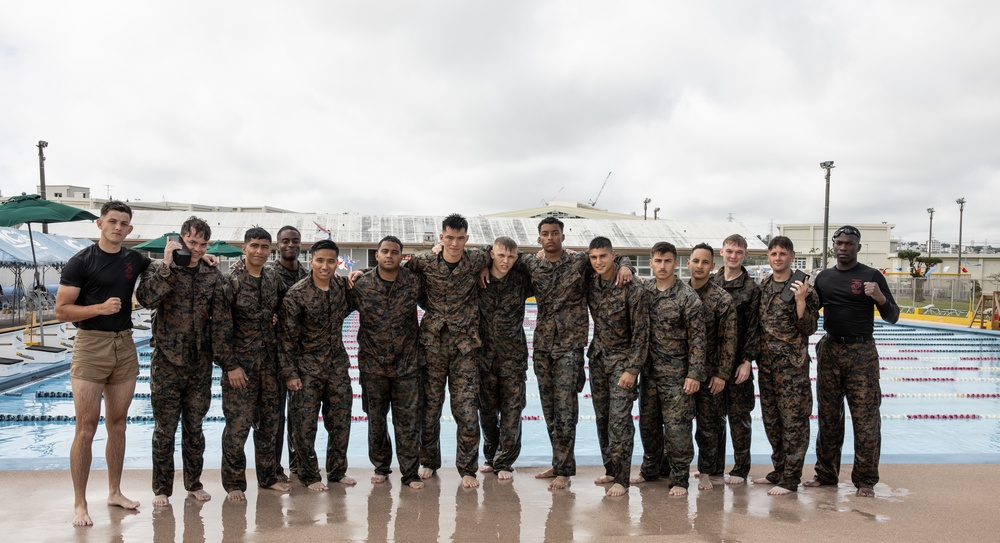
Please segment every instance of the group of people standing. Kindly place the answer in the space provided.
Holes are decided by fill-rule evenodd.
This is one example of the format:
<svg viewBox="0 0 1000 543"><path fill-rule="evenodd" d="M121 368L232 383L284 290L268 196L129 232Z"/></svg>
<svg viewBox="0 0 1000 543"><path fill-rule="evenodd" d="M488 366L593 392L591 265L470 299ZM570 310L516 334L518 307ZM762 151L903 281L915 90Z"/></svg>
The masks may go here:
<svg viewBox="0 0 1000 543"><path fill-rule="evenodd" d="M751 412L755 404L751 362L757 361L764 426L773 450L774 471L754 482L775 485L770 494L794 492L800 482L812 408L807 338L816 330L819 307L826 307L826 335L818 347L820 426L816 477L806 487L838 483L846 397L854 419L856 456L853 478L860 495L870 495L878 477L879 426L878 362L872 335L872 304L892 323L899 314L882 274L857 262L861 232L846 226L833 235L838 264L815 281L790 281L794 252L789 238L771 239L767 255L774 273L758 286L743 267L748 244L739 234L726 238L720 251L724 265L713 274L714 249L699 243L688 258L689 284L677 279L678 249L664 241L651 247L652 279L636 280L629 258L616 254L609 238L596 237L584 253L563 249L564 224L551 216L538 223L538 254L519 253L515 240L501 236L490 246L467 248L468 221L456 213L443 220L439 247L403 262L404 243L392 235L378 241L375 269L337 276L339 248L331 239L312 244L308 269L298 261L302 236L290 225L278 231L278 259L269 263L272 235L256 226L245 233L243 265L225 275L206 252L212 229L194 216L181 226L180 241L167 241L163 261L152 261L121 244L132 229L130 208L114 200L101 209L99 242L75 255L64 269L57 298L56 316L79 327L70 370L78 421L70 460L76 499L74 525L91 525L86 499L93 438L105 397L110 504L134 510L139 504L121 495L120 482L125 445L125 423L139 369L131 333L131 296L154 311L150 384L154 420L153 453L153 506L167 506L173 490L175 435L180 422L184 486L194 500L210 500L200 481L205 445L201 425L211 403L212 363L220 365L224 415L222 481L230 500L246 500L245 444L253 428L257 485L284 493L292 488L281 464L286 416L290 472L312 491L326 490L315 450L319 414L327 434L326 484L356 484L346 473L353 397L342 333L344 321L353 310L360 314L358 363L374 484L384 483L391 472L393 440L402 483L416 490L441 467L440 428L446 388L457 429L456 465L465 488L478 488L477 471L512 480L520 448L529 354L523 324L526 298L535 296L538 308L532 361L552 453L551 466L534 477L549 480L550 490L565 489L576 472L575 443L590 317L595 326L587 357L605 475L596 480L610 497L624 495L630 485L666 478L672 495L686 495L696 441L699 488L708 490L724 471L728 419L736 462L725 483L742 484L749 475ZM635 428L631 410L638 399L643 462L638 475L630 477ZM191 260L175 259L174 250L188 249ZM479 466L481 436L485 463Z"/></svg>

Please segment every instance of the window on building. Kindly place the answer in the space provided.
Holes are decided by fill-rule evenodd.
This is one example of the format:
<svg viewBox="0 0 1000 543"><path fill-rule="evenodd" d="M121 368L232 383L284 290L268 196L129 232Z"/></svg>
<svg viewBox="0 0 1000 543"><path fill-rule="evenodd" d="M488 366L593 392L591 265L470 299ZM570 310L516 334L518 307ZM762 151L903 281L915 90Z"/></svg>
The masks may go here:
<svg viewBox="0 0 1000 543"><path fill-rule="evenodd" d="M63 197L62 196L62 193L56 192L58 193L54 193L54 197L59 198Z"/></svg>

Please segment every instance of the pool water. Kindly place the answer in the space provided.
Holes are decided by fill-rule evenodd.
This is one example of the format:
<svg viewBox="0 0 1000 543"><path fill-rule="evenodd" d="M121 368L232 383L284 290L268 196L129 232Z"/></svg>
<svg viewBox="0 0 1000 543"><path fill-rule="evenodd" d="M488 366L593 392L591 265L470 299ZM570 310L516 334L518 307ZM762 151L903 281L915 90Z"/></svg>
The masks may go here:
<svg viewBox="0 0 1000 543"><path fill-rule="evenodd" d="M889 325L876 323L875 339L881 356L882 418L882 461L899 463L972 462L1000 462L1000 334L906 325ZM74 413L69 376L66 372L0 395L0 416L18 414L45 421L0 422L0 469L66 469L75 426L70 422ZM125 464L127 468L150 468L152 429L148 376L149 347L139 347L141 373L131 408ZM519 465L548 465L551 453L533 372L528 368L528 403L523 415L523 445ZM366 418L361 406L356 364L358 314L353 314L344 324L345 345L352 361L352 386L355 396L349 453L351 467L368 467ZM589 386L581 394L576 450L578 463L591 466L601 464ZM219 381L220 370L216 367L212 404L204 428L207 440L206 467L215 469L221 461L222 412ZM763 430L759 405L754 410L752 453L754 464L769 464L770 448ZM454 462L455 428L447 405L442 426L442 450L446 467ZM102 467L105 435L101 426L94 441L94 466ZM530 349L537 308L529 303L524 320ZM848 417L844 450L844 464L852 462L853 435ZM808 462L812 464L817 423L813 418ZM636 431L635 465L641 461L642 448ZM322 431L316 447L320 454L326 449ZM821 335L817 333L810 341L810 354ZM252 459L252 440L248 440L248 457ZM815 358L810 371L815 378ZM731 447L727 461L732 462Z"/></svg>

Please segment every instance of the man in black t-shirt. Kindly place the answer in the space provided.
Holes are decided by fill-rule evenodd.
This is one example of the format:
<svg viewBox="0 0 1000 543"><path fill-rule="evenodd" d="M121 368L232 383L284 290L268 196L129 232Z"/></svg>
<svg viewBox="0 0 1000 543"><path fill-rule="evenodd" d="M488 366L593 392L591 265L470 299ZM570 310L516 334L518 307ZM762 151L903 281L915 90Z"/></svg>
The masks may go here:
<svg viewBox="0 0 1000 543"><path fill-rule="evenodd" d="M833 240L837 263L836 267L825 270L816 277L815 284L824 312L824 327L826 334L817 345L817 385L819 428L816 444L817 465L815 477L803 485L810 487L838 484L844 432L844 397L851 411L854 434L855 458L851 476L859 497L874 497L873 487L879 481L878 468L881 444L880 419L881 391L879 381L879 359L873 336L874 325L873 306L877 308L884 322L895 323L899 318L899 309L882 274L877 270L859 263L857 257L860 247L861 232L853 226L843 226L834 233Z"/></svg>
<svg viewBox="0 0 1000 543"><path fill-rule="evenodd" d="M133 510L140 504L123 496L120 487L126 439L126 422L139 370L135 347L132 339L131 298L138 277L149 266L150 260L139 253L121 245L131 230L132 211L127 204L113 200L104 204L97 225L101 233L98 243L82 250L70 259L63 271L56 297L55 316L61 321L73 321L77 327L70 372L76 418L76 431L70 454L70 459L75 498L73 526L92 526L86 499L86 488L89 477L92 454L91 447L101 414L101 397L105 397L105 424L107 431L106 459L108 467L109 491L107 504Z"/></svg>

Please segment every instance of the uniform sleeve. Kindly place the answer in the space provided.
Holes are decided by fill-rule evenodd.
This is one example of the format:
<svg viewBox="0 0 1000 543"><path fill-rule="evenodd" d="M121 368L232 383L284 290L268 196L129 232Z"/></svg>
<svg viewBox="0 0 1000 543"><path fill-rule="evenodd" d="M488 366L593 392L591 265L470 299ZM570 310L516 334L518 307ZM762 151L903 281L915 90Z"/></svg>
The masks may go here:
<svg viewBox="0 0 1000 543"><path fill-rule="evenodd" d="M820 305L820 300L819 295L813 287L809 285L806 300L806 307L802 317L796 319L794 324L797 331L802 337L809 337L818 330L818 313Z"/></svg>
<svg viewBox="0 0 1000 543"><path fill-rule="evenodd" d="M742 353L738 354L738 359L734 362L739 365L745 360L760 360L760 320L759 311L761 295L761 291L760 287L755 285L752 291L747 309L749 313L747 317L747 325L745 341Z"/></svg>
<svg viewBox="0 0 1000 543"><path fill-rule="evenodd" d="M684 307L684 318L687 330L688 358L688 378L701 382L705 380L705 366L707 354L707 343L705 317L703 305L696 295L691 295Z"/></svg>
<svg viewBox="0 0 1000 543"><path fill-rule="evenodd" d="M239 365L232 352L233 332L233 324L232 311L234 303L234 292L228 277L223 277L220 273L215 285L213 296L211 323L212 349L215 362L225 371L236 369Z"/></svg>
<svg viewBox="0 0 1000 543"><path fill-rule="evenodd" d="M634 283L630 283L628 291L628 300L632 335L629 350L627 364L625 371L638 376L647 359L648 353L648 342L650 323L650 316L648 300L643 288Z"/></svg>
<svg viewBox="0 0 1000 543"><path fill-rule="evenodd" d="M172 291L177 279L170 267L161 261L153 261L147 269L142 273L136 294L136 298L141 305L149 309L157 309L163 301Z"/></svg>
<svg viewBox="0 0 1000 543"><path fill-rule="evenodd" d="M633 277L637 277L637 268L633 267L630 259L627 255L619 255L615 258L614 262L620 267L628 268L632 273Z"/></svg>
<svg viewBox="0 0 1000 543"><path fill-rule="evenodd" d="M719 340L718 351L719 362L716 375L715 376L727 382L732 375L736 356L736 350L738 339L738 328L736 310L731 297L727 295L727 302L724 309L719 323L718 338Z"/></svg>
<svg viewBox="0 0 1000 543"><path fill-rule="evenodd" d="M425 252L415 255L413 255L407 263L407 268L416 273L423 273L429 263L431 258L437 256L430 252Z"/></svg>
<svg viewBox="0 0 1000 543"><path fill-rule="evenodd" d="M300 378L296 364L299 355L298 326L301 313L301 306L297 301L299 291L288 291L282 302L278 331L279 375L284 382Z"/></svg>
<svg viewBox="0 0 1000 543"><path fill-rule="evenodd" d="M874 278L886 300L886 304L875 304L881 317L886 323L894 324L898 321L900 314L900 310L888 286L886 279L879 271L873 269Z"/></svg>

